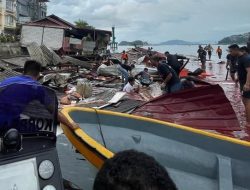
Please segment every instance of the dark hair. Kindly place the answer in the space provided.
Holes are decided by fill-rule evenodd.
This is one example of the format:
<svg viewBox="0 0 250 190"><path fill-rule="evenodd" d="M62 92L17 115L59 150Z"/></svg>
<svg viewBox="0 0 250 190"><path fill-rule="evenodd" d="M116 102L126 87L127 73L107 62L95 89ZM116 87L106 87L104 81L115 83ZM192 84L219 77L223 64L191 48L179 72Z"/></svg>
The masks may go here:
<svg viewBox="0 0 250 190"><path fill-rule="evenodd" d="M33 76L36 77L38 76L42 69L42 67L40 63L34 60L29 60L25 62L24 69L24 74L27 75Z"/></svg>
<svg viewBox="0 0 250 190"><path fill-rule="evenodd" d="M162 57L154 55L152 58L152 60L159 62L160 61L163 59Z"/></svg>
<svg viewBox="0 0 250 190"><path fill-rule="evenodd" d="M164 190L177 190L176 186L169 176L165 168L160 165L153 157L149 156L144 153L138 152L134 150L128 150L116 154L114 157L106 161L101 169L98 173L95 179L94 186L93 190Z"/></svg>
<svg viewBox="0 0 250 190"><path fill-rule="evenodd" d="M227 48L232 49L238 50L239 48L240 47L236 44L233 44L231 45Z"/></svg>
<svg viewBox="0 0 250 190"><path fill-rule="evenodd" d="M148 71L148 68L144 68L144 71Z"/></svg>
<svg viewBox="0 0 250 190"><path fill-rule="evenodd" d="M135 66L136 65L132 64L130 65L133 70L135 67Z"/></svg>
<svg viewBox="0 0 250 190"><path fill-rule="evenodd" d="M241 46L243 47L240 47L240 51L242 52L246 51L245 52L249 53L249 49L245 46Z"/></svg>
<svg viewBox="0 0 250 190"><path fill-rule="evenodd" d="M131 77L128 78L128 82L132 82L135 81L135 78L131 76Z"/></svg>
<svg viewBox="0 0 250 190"><path fill-rule="evenodd" d="M171 54L167 51L163 54L167 55L165 54Z"/></svg>

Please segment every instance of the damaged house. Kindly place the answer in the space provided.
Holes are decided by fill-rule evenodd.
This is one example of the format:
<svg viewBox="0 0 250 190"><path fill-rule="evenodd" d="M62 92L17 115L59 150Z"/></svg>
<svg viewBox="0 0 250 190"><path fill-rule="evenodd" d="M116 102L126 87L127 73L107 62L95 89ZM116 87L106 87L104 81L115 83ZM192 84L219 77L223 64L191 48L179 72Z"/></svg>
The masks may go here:
<svg viewBox="0 0 250 190"><path fill-rule="evenodd" d="M99 49L106 49L109 43L112 32L103 30L95 29L82 29L78 28L74 25L60 18L55 15L51 15L39 20L22 25L21 40L21 46L25 47L34 42L40 45L44 45L56 51L60 51L61 54L85 54L92 53L94 48L96 47Z"/></svg>

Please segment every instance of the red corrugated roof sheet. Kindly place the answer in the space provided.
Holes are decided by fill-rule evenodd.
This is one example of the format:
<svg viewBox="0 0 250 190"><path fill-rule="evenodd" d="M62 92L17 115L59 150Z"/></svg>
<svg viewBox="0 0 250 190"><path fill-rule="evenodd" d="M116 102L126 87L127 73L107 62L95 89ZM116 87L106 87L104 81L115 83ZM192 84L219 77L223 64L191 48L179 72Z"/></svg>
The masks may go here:
<svg viewBox="0 0 250 190"><path fill-rule="evenodd" d="M210 85L191 89L167 95L162 96L149 102L138 108L133 112L133 114L152 118L160 120L184 125L200 129L217 130L223 133L223 131L227 132L232 131L241 130L238 120L234 111L229 101L225 95L223 89L218 85Z"/></svg>

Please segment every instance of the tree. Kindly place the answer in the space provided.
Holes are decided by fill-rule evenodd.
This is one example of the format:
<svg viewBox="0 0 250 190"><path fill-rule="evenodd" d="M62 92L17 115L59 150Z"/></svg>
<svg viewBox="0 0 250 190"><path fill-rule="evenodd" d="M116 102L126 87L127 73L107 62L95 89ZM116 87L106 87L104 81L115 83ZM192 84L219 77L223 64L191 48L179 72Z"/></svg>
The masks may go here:
<svg viewBox="0 0 250 190"><path fill-rule="evenodd" d="M81 19L79 19L79 20L74 22L77 27L83 29L85 28L90 29L94 29L94 27L90 25L85 21Z"/></svg>

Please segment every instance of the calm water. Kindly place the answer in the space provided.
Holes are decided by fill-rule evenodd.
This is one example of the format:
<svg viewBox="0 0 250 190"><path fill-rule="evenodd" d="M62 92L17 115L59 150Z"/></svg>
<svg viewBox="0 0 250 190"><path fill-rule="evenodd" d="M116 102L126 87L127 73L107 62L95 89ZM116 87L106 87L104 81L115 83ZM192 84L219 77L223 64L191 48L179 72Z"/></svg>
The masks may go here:
<svg viewBox="0 0 250 190"><path fill-rule="evenodd" d="M167 51L168 51L172 54L182 54L188 56L197 56L198 45L163 45L161 46L144 46L143 48L147 49L149 47L153 47L153 50L163 53ZM216 50L218 46L216 45L212 45L212 46L214 49L212 56L212 60L217 61L219 61L218 57L216 54ZM228 45L221 45L223 52L222 58L225 59L227 54ZM133 48L132 46L118 46L118 52L122 52L123 50L127 50Z"/></svg>

